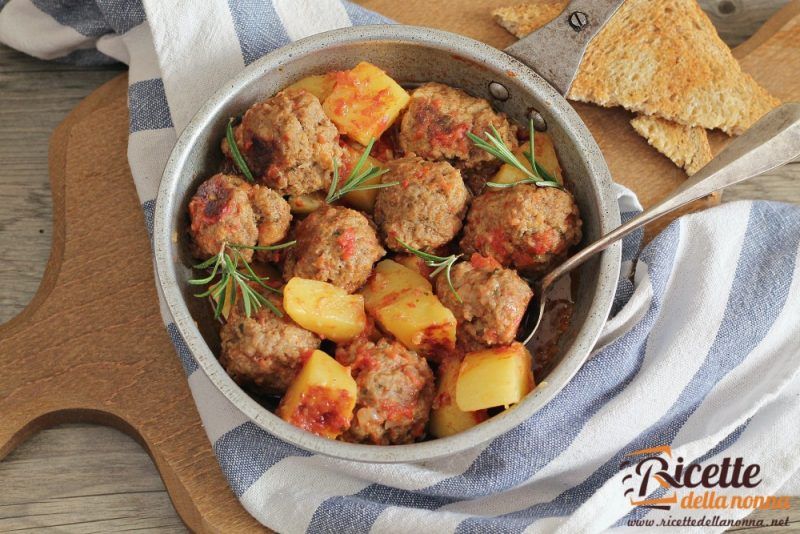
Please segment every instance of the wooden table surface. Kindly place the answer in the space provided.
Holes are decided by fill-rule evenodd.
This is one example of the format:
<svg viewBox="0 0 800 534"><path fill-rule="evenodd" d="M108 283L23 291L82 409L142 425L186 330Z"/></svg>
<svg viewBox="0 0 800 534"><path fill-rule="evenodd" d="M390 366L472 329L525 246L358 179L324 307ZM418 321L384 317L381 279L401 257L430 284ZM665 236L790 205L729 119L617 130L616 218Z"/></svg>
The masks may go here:
<svg viewBox="0 0 800 534"><path fill-rule="evenodd" d="M90 425L65 425L40 432L0 463L0 531L104 532L126 530L185 532L185 528L175 513L158 474L146 453L129 437L113 429ZM37 289L50 250L51 232L51 203L47 167L48 139L53 129L79 101L103 83L118 74L122 67L100 68L80 68L36 60L0 45L0 218L0 324L21 311ZM749 36L787 0L703 0L702 4L729 45L737 45ZM726 191L723 201L757 198L800 203L800 164L794 164ZM778 532L778 529L762 529L758 532Z"/></svg>

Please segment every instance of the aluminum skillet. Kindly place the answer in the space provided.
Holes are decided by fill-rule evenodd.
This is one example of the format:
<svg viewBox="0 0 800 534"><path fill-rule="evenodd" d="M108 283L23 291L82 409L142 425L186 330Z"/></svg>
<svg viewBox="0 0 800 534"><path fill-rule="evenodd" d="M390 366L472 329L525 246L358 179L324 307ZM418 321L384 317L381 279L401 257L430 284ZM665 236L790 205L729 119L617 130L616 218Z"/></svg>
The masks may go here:
<svg viewBox="0 0 800 534"><path fill-rule="evenodd" d="M215 357L220 347L217 330L207 303L192 296L194 289L187 284L193 262L186 245L186 207L199 182L215 172L221 158L219 146L228 118L243 113L251 104L270 96L304 76L351 68L361 60L376 64L403 85L435 81L463 89L488 101L522 125L532 113L537 127L550 133L582 214L586 242L591 242L619 225L619 213L606 162L590 133L563 95L568 89L587 44L623 0L575 0L557 20L503 52L469 38L428 28L394 25L353 27L320 34L292 43L254 62L227 83L204 104L180 136L164 171L155 212L154 244L158 278L172 318L203 372L225 398L265 431L304 450L340 458L368 462L419 462L450 455L476 447L506 432L532 416L567 384L589 355L601 331L613 301L620 265L620 249L617 244L582 266L576 273L574 317L551 369L532 393L516 406L467 431L453 436L409 445L379 446L345 443L321 438L288 424L253 399L230 378Z"/></svg>

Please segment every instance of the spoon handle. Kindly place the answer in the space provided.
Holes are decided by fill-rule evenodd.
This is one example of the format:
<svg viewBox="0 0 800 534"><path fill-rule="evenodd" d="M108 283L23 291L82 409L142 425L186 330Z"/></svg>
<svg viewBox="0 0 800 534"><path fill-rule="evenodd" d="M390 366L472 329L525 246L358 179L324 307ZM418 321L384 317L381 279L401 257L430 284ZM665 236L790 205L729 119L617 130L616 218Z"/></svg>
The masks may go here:
<svg viewBox="0 0 800 534"><path fill-rule="evenodd" d="M561 276L583 263L589 258L635 230L690 202L729 186L762 174L800 157L800 103L789 103L780 106L764 116L742 135L734 140L716 157L664 200L646 210L575 254L544 277L540 283L545 288Z"/></svg>

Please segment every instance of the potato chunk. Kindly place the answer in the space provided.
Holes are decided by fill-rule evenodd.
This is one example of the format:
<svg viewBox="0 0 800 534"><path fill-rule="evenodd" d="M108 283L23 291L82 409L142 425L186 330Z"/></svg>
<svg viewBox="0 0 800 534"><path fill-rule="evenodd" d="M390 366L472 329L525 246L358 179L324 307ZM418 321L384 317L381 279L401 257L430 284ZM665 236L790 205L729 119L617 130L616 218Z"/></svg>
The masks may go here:
<svg viewBox="0 0 800 534"><path fill-rule="evenodd" d="M372 213L378 191L377 189L360 189L351 192L343 196L342 200L349 206L359 210ZM365 147L359 146L354 146L348 143L343 146L342 166L340 170L340 174L342 180L346 179L364 152ZM383 163L369 155L362 169L366 170L372 167L384 167ZM381 176L376 176L362 183L366 185L373 185L381 182Z"/></svg>
<svg viewBox="0 0 800 534"><path fill-rule="evenodd" d="M229 297L223 303L220 314L226 321L232 308L239 296L240 290L236 287L233 298L233 303ZM217 297L222 298L229 296L234 283L233 279L229 279L228 281L226 290ZM215 309L219 302L218 298L212 295L210 298L211 299L213 308ZM220 282L216 282L210 289L216 289Z"/></svg>
<svg viewBox="0 0 800 534"><path fill-rule="evenodd" d="M293 425L318 435L332 439L336 438L349 428L352 419L357 393L357 385L350 373L349 368L341 365L333 358L320 350L314 350L283 397L276 412L278 416Z"/></svg>
<svg viewBox="0 0 800 534"><path fill-rule="evenodd" d="M375 316L381 326L393 335L408 348L422 353L429 356L453 349L455 344L456 321L451 311L440 302L437 296L430 293L424 293L418 289L412 289L399 294L395 302L380 308L376 311Z"/></svg>
<svg viewBox="0 0 800 534"><path fill-rule="evenodd" d="M409 349L419 351L430 357L452 349L455 345L456 319L450 310L444 306L434 294L430 282L418 273L391 260L384 260L377 265L374 273L363 290L366 309L378 322L383 329L393 335Z"/></svg>
<svg viewBox="0 0 800 534"><path fill-rule="evenodd" d="M370 63L362 62L351 70L337 75L337 80L333 90L323 104L323 109L340 131L361 144L366 146L372 138L377 139L393 124L402 109L406 107L410 98L407 92L383 71Z"/></svg>
<svg viewBox="0 0 800 534"><path fill-rule="evenodd" d="M412 288L418 288L427 293L433 293L432 285L428 279L417 272L406 267L392 260L383 260L376 265L373 274L362 291L365 301L366 311L373 313L379 307L389 304L397 298L397 294Z"/></svg>
<svg viewBox="0 0 800 534"><path fill-rule="evenodd" d="M480 410L472 412L466 412L459 409L455 402L456 390L456 385L460 368L460 361L455 357L448 357L441 362L438 368L438 386L430 418L429 427L431 434L438 438L446 437L466 430L488 419L488 414L486 410Z"/></svg>
<svg viewBox="0 0 800 534"><path fill-rule="evenodd" d="M535 156L537 163L560 183L563 183L563 171L558 160L554 145L552 139L548 134L536 132L534 136ZM514 183L528 177L523 172L508 164L503 164L500 169L490 181L497 183ZM527 157L523 153L529 150L530 143L528 142L518 148L514 153L519 161L530 170L531 167Z"/></svg>
<svg viewBox="0 0 800 534"><path fill-rule="evenodd" d="M293 214L301 217L309 214L325 205L325 195L319 192L289 196L288 201L292 215Z"/></svg>
<svg viewBox="0 0 800 534"><path fill-rule="evenodd" d="M348 341L359 335L366 326L363 295L348 294L345 290L326 282L293 277L286 285L283 291L283 305L288 315L300 326L338 343Z"/></svg>
<svg viewBox="0 0 800 534"><path fill-rule="evenodd" d="M433 268L429 267L424 260L413 254L402 254L394 256L394 261L418 273L427 279L429 279L430 274L433 272Z"/></svg>
<svg viewBox="0 0 800 534"><path fill-rule="evenodd" d="M518 402L534 388L534 380L531 368L532 358L526 347L518 343L514 343L508 346L500 347L468 353L462 362L456 386L456 404L462 411L473 411L502 406L507 407Z"/></svg>
<svg viewBox="0 0 800 534"><path fill-rule="evenodd" d="M287 87L287 89L302 89L307 91L315 96L323 103L333 90L336 82L336 73L332 72L324 75L314 75L303 78Z"/></svg>

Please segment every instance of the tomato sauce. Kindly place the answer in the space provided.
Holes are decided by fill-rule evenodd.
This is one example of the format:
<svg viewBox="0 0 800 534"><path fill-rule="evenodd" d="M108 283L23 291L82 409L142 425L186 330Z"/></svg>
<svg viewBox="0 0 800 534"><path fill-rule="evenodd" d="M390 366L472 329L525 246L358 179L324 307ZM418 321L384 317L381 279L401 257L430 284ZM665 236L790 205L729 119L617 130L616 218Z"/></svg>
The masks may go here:
<svg viewBox="0 0 800 534"><path fill-rule="evenodd" d="M298 427L318 435L326 437L335 437L340 435L350 427L350 412L354 399L346 390L334 390L321 386L311 386L303 393L296 409L289 418L289 422Z"/></svg>
<svg viewBox="0 0 800 534"><path fill-rule="evenodd" d="M342 251L341 257L346 261L352 258L356 250L356 236L354 228L346 228L336 240Z"/></svg>

